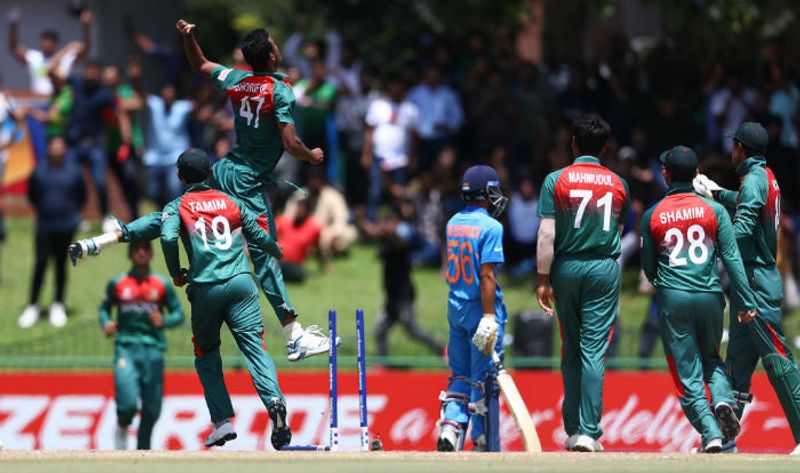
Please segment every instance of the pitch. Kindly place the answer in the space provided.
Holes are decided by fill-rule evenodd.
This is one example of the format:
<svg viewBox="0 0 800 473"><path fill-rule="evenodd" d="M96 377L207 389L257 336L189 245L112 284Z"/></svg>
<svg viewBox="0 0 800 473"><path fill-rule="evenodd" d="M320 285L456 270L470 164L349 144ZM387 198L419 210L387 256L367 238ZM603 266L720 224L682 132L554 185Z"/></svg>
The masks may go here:
<svg viewBox="0 0 800 473"><path fill-rule="evenodd" d="M468 453L444 454L429 452L310 453L292 452L269 453L261 452L7 452L0 452L0 471L27 473L115 472L121 473L146 471L150 473L198 473L207 471L312 471L323 473L381 472L386 473L413 471L417 473L432 472L564 472L678 472L683 473L717 471L729 473L759 471L768 471L772 473L800 471L800 460L784 455L703 455L645 453L612 453L596 454L550 453L535 454L513 453L480 454Z"/></svg>

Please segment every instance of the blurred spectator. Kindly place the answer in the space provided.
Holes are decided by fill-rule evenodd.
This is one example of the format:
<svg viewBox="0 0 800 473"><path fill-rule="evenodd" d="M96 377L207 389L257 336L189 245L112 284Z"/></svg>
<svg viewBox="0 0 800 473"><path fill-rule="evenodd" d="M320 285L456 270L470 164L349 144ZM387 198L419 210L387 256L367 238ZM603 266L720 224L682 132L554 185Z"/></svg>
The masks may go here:
<svg viewBox="0 0 800 473"><path fill-rule="evenodd" d="M756 91L746 85L743 71L739 68L734 68L727 72L726 85L713 93L709 100L709 118L711 122L720 132L715 132L714 135L723 137L728 134L733 133L738 126L748 118L750 108L755 104L756 96ZM729 139L722 139L722 148L726 153L730 153L734 142ZM718 144L711 142L712 146Z"/></svg>
<svg viewBox="0 0 800 473"><path fill-rule="evenodd" d="M413 208L408 201L399 201L395 205L392 215L376 224L368 224L368 234L372 237L380 240L379 256L383 264L383 283L385 295L384 309L378 315L375 331L378 347L378 356L388 356L388 332L395 323L401 323L410 337L422 343L437 355L444 354L444 345L418 325L414 308L415 290L411 275L412 270L411 259L411 244L414 237L414 232L412 220Z"/></svg>
<svg viewBox="0 0 800 473"><path fill-rule="evenodd" d="M150 58L160 63L163 69L163 75L162 84L175 84L179 82L182 72L188 70L188 66L179 36L176 36L176 41L174 49L165 48L154 41L148 36L137 30L131 18L127 16L123 18L123 28L125 32L140 51Z"/></svg>
<svg viewBox="0 0 800 473"><path fill-rule="evenodd" d="M535 267L534 257L535 259L537 236L539 226L538 207L538 194L532 180L529 176L522 176L516 187L516 191L512 194L508 204L508 213L509 235L506 254L509 270L517 275L534 273Z"/></svg>
<svg viewBox="0 0 800 473"><path fill-rule="evenodd" d="M16 7L10 12L9 33L9 47L14 58L27 67L30 80L30 91L36 94L50 97L55 91L50 75L51 61L58 51L59 45L59 36L57 32L52 30L45 30L40 35L40 49L27 48L18 41L18 31L21 20L21 11ZM64 76L68 76L71 68L85 57L91 48L91 33L92 13L88 10L83 10L79 17L82 29L83 38L78 50L70 49L59 65L59 73Z"/></svg>
<svg viewBox="0 0 800 473"><path fill-rule="evenodd" d="M780 137L780 142L782 146L793 149L797 149L800 144L798 137L798 108L800 104L800 91L795 83L791 82L784 68L776 63L770 66L772 94L770 98L769 108L770 112L779 117L782 121L782 131Z"/></svg>
<svg viewBox="0 0 800 473"><path fill-rule="evenodd" d="M146 98L147 116L147 135L146 146L143 157L147 179L147 196L161 208L181 194L182 186L175 169L175 164L179 155L191 146L189 130L189 120L194 106L191 101L178 99L177 85L166 84L161 87L160 95L148 94Z"/></svg>
<svg viewBox="0 0 800 473"><path fill-rule="evenodd" d="M331 113L336 95L336 88L327 82L327 75L325 65L321 60L312 62L310 78L303 79L296 83L293 88L295 94L297 107L295 114L299 131L308 147L320 147L325 151L327 156L331 150L328 141L328 120L332 117Z"/></svg>
<svg viewBox="0 0 800 473"><path fill-rule="evenodd" d="M318 248L323 226L311 216L310 203L305 198L294 203L294 216L280 215L275 219L278 241L283 251L283 258L279 261L285 282L303 282L307 276L303 266L307 257Z"/></svg>
<svg viewBox="0 0 800 473"><path fill-rule="evenodd" d="M67 160L71 163L83 163L88 164L97 193L101 212L104 216L104 231L113 231L113 228L106 228L111 221L108 216L109 210L106 182L107 162L106 151L103 146L104 136L103 116L116 113L123 145L130 146L131 134L129 117L117 105L114 92L101 83L101 67L97 61L89 61L84 68L83 75L72 75L68 81L72 94L72 103L71 112L66 128L66 137L68 145Z"/></svg>
<svg viewBox="0 0 800 473"><path fill-rule="evenodd" d="M107 112L105 120L105 142L107 158L111 169L117 178L121 186L131 219L138 219L139 191L136 180L139 171L138 152L143 149L144 141L140 120L134 120L132 115L138 115L143 108L142 99L133 87L122 82L119 69L115 66L106 66L103 72L103 82L114 94L120 114L125 114L130 122L131 138L130 145L126 146L123 141L117 114ZM128 77L135 81L139 80L141 73L141 66L135 61L128 66Z"/></svg>
<svg viewBox="0 0 800 473"><path fill-rule="evenodd" d="M356 84L346 81L339 81L335 111L336 124L339 134L338 142L344 154L345 166L345 188L347 201L362 211L367 199L368 173L361 165L361 161L365 132L365 118L371 103L379 97L381 93L373 88L374 72L371 68L360 68L360 75Z"/></svg>
<svg viewBox="0 0 800 473"><path fill-rule="evenodd" d="M402 185L406 183L409 165L416 160L417 137L414 131L420 121L418 108L411 102L403 99L405 88L401 79L393 76L387 83L385 96L376 99L370 105L365 118L366 124L361 162L363 167L369 171L369 182L367 206L367 217L374 222L377 216L377 210L386 188L395 184Z"/></svg>
<svg viewBox="0 0 800 473"><path fill-rule="evenodd" d="M339 191L327 183L321 168L312 168L309 172L307 182L308 196L307 200L303 191L296 192L288 202L284 213L286 217L294 219L297 215L299 202L306 202L310 208L311 215L314 221L322 225L318 243L319 256L326 263L332 256L345 253L356 240L358 236L357 228L349 222L349 212L346 201Z"/></svg>
<svg viewBox="0 0 800 473"><path fill-rule="evenodd" d="M441 264L442 252L442 237L445 225L442 190L439 183L434 180L433 173L424 173L419 176L416 186L412 186L408 195L414 206L414 227L418 236L416 245L412 245L411 256L412 264L429 267L437 267Z"/></svg>
<svg viewBox="0 0 800 473"><path fill-rule="evenodd" d="M419 151L420 157L419 170L427 170L432 164L440 150L452 142L463 124L464 116L461 102L453 89L442 83L442 71L438 65L428 65L425 70L422 82L411 90L406 99L416 105L419 111L417 128L420 139L420 146Z"/></svg>
<svg viewBox="0 0 800 473"><path fill-rule="evenodd" d="M67 144L63 138L57 136L49 141L47 161L40 163L35 169L28 182L28 199L37 212L35 246L35 262L29 302L18 320L19 328L31 328L39 319L39 312L38 302L47 265L51 258L55 260L55 296L49 311L49 322L56 327L63 327L67 322L65 303L67 249L80 222L80 211L86 199L85 182L79 168L65 158L67 154Z"/></svg>
<svg viewBox="0 0 800 473"><path fill-rule="evenodd" d="M4 213L3 208L3 193L5 170L6 163L9 157L9 148L16 142L20 140L23 132L22 127L22 122L24 115L17 105L15 101L4 92L0 90L0 244L4 243L6 237Z"/></svg>

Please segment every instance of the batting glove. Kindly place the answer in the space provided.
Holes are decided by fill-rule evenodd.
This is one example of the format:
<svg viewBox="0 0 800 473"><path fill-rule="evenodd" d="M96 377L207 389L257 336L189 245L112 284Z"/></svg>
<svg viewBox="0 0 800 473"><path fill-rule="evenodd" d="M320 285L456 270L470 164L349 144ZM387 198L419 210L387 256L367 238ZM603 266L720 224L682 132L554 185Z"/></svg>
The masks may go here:
<svg viewBox="0 0 800 473"><path fill-rule="evenodd" d="M713 192L723 190L720 186L703 174L698 174L693 181L693 186L696 193L707 198L714 199Z"/></svg>
<svg viewBox="0 0 800 473"><path fill-rule="evenodd" d="M472 341L474 345L486 355L490 355L492 352L497 341L497 332L499 326L495 319L495 314L485 314L482 318L474 335Z"/></svg>
<svg viewBox="0 0 800 473"><path fill-rule="evenodd" d="M68 255L74 267L75 266L84 259L89 256L97 256L100 251L93 239L83 239L85 240L80 240L72 244L68 247Z"/></svg>

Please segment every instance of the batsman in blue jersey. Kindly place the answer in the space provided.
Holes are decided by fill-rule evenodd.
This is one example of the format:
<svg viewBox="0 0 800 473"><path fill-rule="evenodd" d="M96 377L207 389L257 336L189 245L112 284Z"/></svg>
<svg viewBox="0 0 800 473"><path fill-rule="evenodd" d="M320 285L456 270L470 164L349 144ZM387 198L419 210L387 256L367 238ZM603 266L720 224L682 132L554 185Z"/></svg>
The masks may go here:
<svg viewBox="0 0 800 473"><path fill-rule="evenodd" d="M506 316L502 293L496 279L496 265L504 262L502 224L493 218L502 213L508 200L502 193L497 172L492 167L481 165L468 168L462 179L462 198L466 204L466 208L450 219L446 228L447 244L447 282L450 287L448 305L449 339L448 346L448 362L451 369L451 376L447 391L441 394L442 409L437 451L461 451L468 425L472 422L471 436L475 450L486 450L484 382L492 364L491 354L494 349L500 351Z"/></svg>

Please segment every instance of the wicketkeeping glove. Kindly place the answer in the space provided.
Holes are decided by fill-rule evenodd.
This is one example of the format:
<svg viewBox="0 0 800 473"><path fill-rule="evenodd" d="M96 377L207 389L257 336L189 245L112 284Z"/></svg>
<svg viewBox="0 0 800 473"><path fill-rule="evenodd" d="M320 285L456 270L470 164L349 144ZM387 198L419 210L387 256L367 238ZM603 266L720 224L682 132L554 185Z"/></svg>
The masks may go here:
<svg viewBox="0 0 800 473"><path fill-rule="evenodd" d="M696 193L707 198L714 199L713 192L723 190L720 186L703 174L698 174L693 180L693 186Z"/></svg>
<svg viewBox="0 0 800 473"><path fill-rule="evenodd" d="M474 335L472 341L474 345L486 355L490 355L492 352L497 341L497 332L499 326L495 319L495 314L485 314L482 318Z"/></svg>

